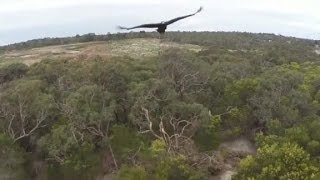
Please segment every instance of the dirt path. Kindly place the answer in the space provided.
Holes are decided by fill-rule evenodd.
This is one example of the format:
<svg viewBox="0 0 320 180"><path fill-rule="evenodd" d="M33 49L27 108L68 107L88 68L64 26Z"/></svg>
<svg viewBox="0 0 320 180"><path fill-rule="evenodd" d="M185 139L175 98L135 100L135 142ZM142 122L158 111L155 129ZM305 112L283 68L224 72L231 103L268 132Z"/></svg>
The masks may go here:
<svg viewBox="0 0 320 180"><path fill-rule="evenodd" d="M242 138L235 139L235 140L223 143L220 146L220 148L226 149L233 152L238 153L251 154L255 154L256 152L256 148L253 143L248 140L249 139L244 138L240 137Z"/></svg>
<svg viewBox="0 0 320 180"><path fill-rule="evenodd" d="M252 142L245 138L239 138L232 141L229 141L221 144L219 148L221 152L226 152L231 155L225 157L224 166L222 172L218 175L211 178L210 180L231 180L232 176L236 173L236 167L240 160L241 159L237 156L241 156L243 157L250 154L255 154L256 152L256 148L254 144Z"/></svg>

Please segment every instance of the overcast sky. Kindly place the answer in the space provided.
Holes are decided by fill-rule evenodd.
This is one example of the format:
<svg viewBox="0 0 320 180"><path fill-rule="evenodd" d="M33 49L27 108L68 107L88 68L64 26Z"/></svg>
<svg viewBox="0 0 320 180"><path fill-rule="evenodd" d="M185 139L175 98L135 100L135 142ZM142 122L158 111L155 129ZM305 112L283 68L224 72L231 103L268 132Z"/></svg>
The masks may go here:
<svg viewBox="0 0 320 180"><path fill-rule="evenodd" d="M320 39L320 0L222 0L165 0L1 0L0 7L0 45L23 41L37 38L50 37L59 37L70 36L92 32L98 34L105 34L109 32L118 32L116 25L132 26L144 23L160 22L174 17L191 13L197 10L200 6L204 6L204 11L194 17L177 22L168 28L169 30L208 31L235 31L262 32L280 34L284 35L316 39Z"/></svg>

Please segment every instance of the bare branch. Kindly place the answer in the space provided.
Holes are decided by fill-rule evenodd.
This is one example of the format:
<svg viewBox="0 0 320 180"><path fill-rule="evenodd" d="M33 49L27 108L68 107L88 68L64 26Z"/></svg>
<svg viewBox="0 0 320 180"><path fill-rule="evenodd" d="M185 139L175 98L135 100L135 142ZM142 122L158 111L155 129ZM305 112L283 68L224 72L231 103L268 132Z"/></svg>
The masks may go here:
<svg viewBox="0 0 320 180"><path fill-rule="evenodd" d="M24 125L20 128L22 128L22 133L20 133L19 137L14 137L14 142L15 142L21 139L29 136L33 134L38 128L44 127L46 126L41 124L45 121L46 117L46 111L42 111L40 112L40 116L41 117L37 118L36 123L32 129L27 132L26 131L25 123L21 123ZM19 119L22 121L25 121L23 120Z"/></svg>
<svg viewBox="0 0 320 180"><path fill-rule="evenodd" d="M117 171L118 169L118 165L116 159L114 155L113 150L111 146L111 144L107 145L109 146L109 150L113 159L114 164L116 168Z"/></svg>
<svg viewBox="0 0 320 180"><path fill-rule="evenodd" d="M142 146L142 145L141 143L138 149L133 155L134 156L127 158L130 160L131 160L134 165L136 164L135 158L141 150Z"/></svg>
<svg viewBox="0 0 320 180"><path fill-rule="evenodd" d="M149 123L149 127L148 132L151 132L156 138L161 139L162 139L161 136L157 135L154 131L152 125L153 127L152 121L150 119L149 112L146 108L142 107L142 109L144 112L145 117L146 119Z"/></svg>

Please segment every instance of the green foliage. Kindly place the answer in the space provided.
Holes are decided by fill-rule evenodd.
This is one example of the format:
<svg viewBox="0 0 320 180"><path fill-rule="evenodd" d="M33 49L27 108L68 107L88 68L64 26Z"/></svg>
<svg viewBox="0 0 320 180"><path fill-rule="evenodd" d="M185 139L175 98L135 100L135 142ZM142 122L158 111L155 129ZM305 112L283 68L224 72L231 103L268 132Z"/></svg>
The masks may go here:
<svg viewBox="0 0 320 180"><path fill-rule="evenodd" d="M157 157L161 156L165 154L167 150L167 147L165 142L162 138L161 140L157 139L158 140L154 140L151 144L150 150L152 155L155 157Z"/></svg>
<svg viewBox="0 0 320 180"><path fill-rule="evenodd" d="M191 168L187 163L186 165L186 158L182 156L178 156L174 157L171 157L163 158L158 164L155 170L155 172L154 179L159 180L204 180L206 179L204 175L199 172L197 172Z"/></svg>
<svg viewBox="0 0 320 180"><path fill-rule="evenodd" d="M264 143L269 144L271 144L277 142L281 143L288 142L296 143L300 145L302 147L310 154L317 157L319 154L319 137L320 137L317 129L320 127L319 123L319 119L318 117L314 117L307 120L301 124L295 126L287 129L282 127L281 123L277 120L270 121L270 123L268 123L268 131L269 135L265 136L261 135L261 134L257 136L257 141L260 145Z"/></svg>
<svg viewBox="0 0 320 180"><path fill-rule="evenodd" d="M282 126L281 122L279 120L275 119L273 120L268 121L266 127L267 125L268 132L271 134L283 135L285 130Z"/></svg>
<svg viewBox="0 0 320 180"><path fill-rule="evenodd" d="M77 147L79 149L73 149L73 151L69 152L69 156L65 157L64 161L59 163L57 162L51 162L49 163L48 172L48 178L51 179L63 178L64 179L85 179L83 180L90 179L95 179L96 176L99 172L101 170L99 166L101 161L99 152L95 151L95 148L91 145L85 143Z"/></svg>
<svg viewBox="0 0 320 180"><path fill-rule="evenodd" d="M79 145L76 138L73 133L74 129L69 125L63 124L58 124L54 126L53 126L50 133L45 136L42 137L38 142L39 146L46 152L47 152L49 156L55 158L62 163L64 159L69 157L73 150L79 148Z"/></svg>
<svg viewBox="0 0 320 180"><path fill-rule="evenodd" d="M38 142L39 146L47 153L50 158L54 160L50 162L49 171L49 178L55 179L56 178L63 175L65 179L75 178L90 179L94 179L95 173L96 175L99 169L100 157L100 153L96 151L95 146L86 142L81 142L79 138L74 129L70 124L57 124L52 128L51 133L41 138Z"/></svg>
<svg viewBox="0 0 320 180"><path fill-rule="evenodd" d="M112 133L112 136L110 142L112 146L114 152L117 157L118 160L126 160L127 158L132 156L138 152L143 146L144 145L142 139L136 132L129 128L123 125L116 125L111 128Z"/></svg>
<svg viewBox="0 0 320 180"><path fill-rule="evenodd" d="M286 143L280 144L276 143L271 145L266 144L259 148L256 157L249 156L240 162L240 165L238 173L235 178L236 179L294 179L314 179L319 171L319 169L311 163L309 154L296 144L292 143Z"/></svg>
<svg viewBox="0 0 320 180"><path fill-rule="evenodd" d="M130 167L126 165L122 166L118 174L117 179L153 179L166 180L164 179L171 180L187 179L194 180L202 180L206 179L205 175L201 172L198 172L189 165L188 166L187 160L184 156L180 155L173 155L167 151L167 147L164 140L158 139L152 142L150 148L146 151L142 153L145 153L141 156L143 163L144 161L144 166L132 166Z"/></svg>
<svg viewBox="0 0 320 180"><path fill-rule="evenodd" d="M5 83L3 82L8 82L17 79L22 78L27 73L28 69L29 69L27 65L20 63L14 63L3 67L0 67L0 84Z"/></svg>
<svg viewBox="0 0 320 180"><path fill-rule="evenodd" d="M237 81L233 84L226 87L225 91L227 100L231 102L236 105L241 105L245 104L252 95L254 93L258 90L259 86L259 80L257 79L242 79L238 81Z"/></svg>
<svg viewBox="0 0 320 180"><path fill-rule="evenodd" d="M217 148L221 141L221 133L220 129L221 125L221 116L219 115L215 115L217 116L212 116L210 121L203 123L197 131L194 138L195 142L202 151L206 151L215 149L216 148Z"/></svg>
<svg viewBox="0 0 320 180"><path fill-rule="evenodd" d="M315 41L264 34L211 32L169 32L166 36L166 44L170 44L170 49L161 45L161 52L158 57L158 39L133 40L152 44L152 53L136 57L137 52L132 44L134 52L126 49L128 41L116 42L120 39L134 38L158 37L157 33L134 33L99 35L90 34L67 38L40 39L0 48L2 52L12 49L39 47L45 45L107 40L116 47L125 51L132 57L104 57L78 56L73 59L51 57L28 67L22 64L7 65L0 68L0 159L5 162L0 164L0 175L4 171L18 178L31 169L23 166L27 162L26 153L48 163L48 179L94 179L100 174L116 170L116 163L119 169L117 179L207 179L213 161L230 161L213 156L203 161L202 155L211 155L223 141L241 136L253 139L254 134L262 132L256 135L256 144L259 148L257 155L245 158L240 164L238 179L310 179L319 177L316 173L319 169L320 143L320 77L319 55L314 52ZM175 48L171 48L171 42L188 43L200 45L198 50ZM71 46L79 51L84 48L83 44Z"/></svg>
<svg viewBox="0 0 320 180"><path fill-rule="evenodd" d="M147 174L146 170L142 167L138 166L134 167L122 166L120 170L119 171L118 175L117 180L147 180Z"/></svg>
<svg viewBox="0 0 320 180"><path fill-rule="evenodd" d="M93 176L97 174L99 169L100 155L99 153L95 151L95 147L94 146L87 143L83 143L79 148L79 149L74 151L68 159L66 159L62 166L62 168L67 170L66 172L71 173L69 174L73 176L76 175L82 178L83 179L95 179Z"/></svg>
<svg viewBox="0 0 320 180"><path fill-rule="evenodd" d="M232 108L224 115L224 119L222 121L222 125L226 130L221 134L225 137L231 138L240 136L241 134L245 134L249 131L248 127L252 127L253 122L251 121L250 120L250 113L247 107L243 107L245 108Z"/></svg>
<svg viewBox="0 0 320 180"><path fill-rule="evenodd" d="M95 130L94 134L103 133L105 128L107 127L109 122L114 120L113 113L114 109L115 109L113 101L112 101L110 93L103 91L99 86L94 85L92 86L84 86L79 88L76 92L72 93L67 97L66 102L66 106L69 110L68 115L69 119L78 127L83 128L93 127L100 130ZM102 132L95 132L100 131Z"/></svg>
<svg viewBox="0 0 320 180"><path fill-rule="evenodd" d="M8 87L0 94L0 100L1 102L0 107L2 110L2 120L0 123L1 129L10 135L10 137L16 141L21 139L33 140L28 138L32 135L36 135L39 130L45 126L52 123L53 120L56 115L56 109L53 96L47 92L46 93L45 85L42 81L38 80L17 80L10 83ZM34 141L29 143L35 143Z"/></svg>
<svg viewBox="0 0 320 180"><path fill-rule="evenodd" d="M28 175L27 175L25 167L26 163L26 155L21 148L20 148L15 144L13 144L13 142L10 138L5 135L1 133L0 134L0 179L28 179Z"/></svg>
<svg viewBox="0 0 320 180"><path fill-rule="evenodd" d="M307 142L306 147L306 151L310 153L312 155L319 155L320 153L320 142L315 140L310 140L312 141Z"/></svg>
<svg viewBox="0 0 320 180"><path fill-rule="evenodd" d="M310 138L308 132L306 128L299 126L298 127L294 127L287 129L286 128L285 134L284 136L289 140L293 142L295 142L304 147L310 142Z"/></svg>

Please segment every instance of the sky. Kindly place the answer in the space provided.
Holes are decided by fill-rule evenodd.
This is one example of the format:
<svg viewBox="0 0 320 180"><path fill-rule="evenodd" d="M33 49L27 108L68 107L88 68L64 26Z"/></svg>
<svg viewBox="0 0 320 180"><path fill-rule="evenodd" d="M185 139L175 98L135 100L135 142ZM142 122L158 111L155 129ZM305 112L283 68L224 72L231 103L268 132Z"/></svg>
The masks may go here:
<svg viewBox="0 0 320 180"><path fill-rule="evenodd" d="M168 31L232 31L272 33L282 35L313 39L320 39L320 1L316 0L216 0L112 0L0 0L0 45L4 45L38 38L51 37L62 37L90 33L102 34L122 32L116 28L118 25L129 26L133 26L145 23L155 23L171 19L175 17L192 13L196 11L200 6L205 7L203 11L195 16L178 22L169 26Z"/></svg>

